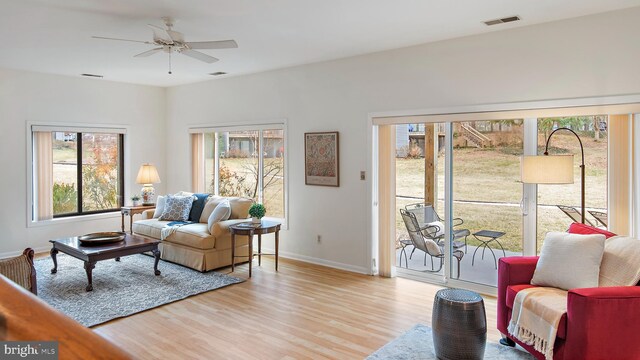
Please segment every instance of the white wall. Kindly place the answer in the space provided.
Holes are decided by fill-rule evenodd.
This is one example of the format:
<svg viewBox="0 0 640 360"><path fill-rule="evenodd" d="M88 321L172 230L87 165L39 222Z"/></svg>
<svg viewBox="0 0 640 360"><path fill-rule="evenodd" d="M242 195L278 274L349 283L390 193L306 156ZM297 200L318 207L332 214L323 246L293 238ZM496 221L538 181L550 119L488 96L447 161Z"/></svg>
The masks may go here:
<svg viewBox="0 0 640 360"><path fill-rule="evenodd" d="M636 41L640 30L640 7L621 11L470 37L328 62L171 88L167 92L167 167L172 170L166 177L168 190L189 189L189 141L187 130L190 125L248 122L287 117L289 124L289 230L283 234L281 249L290 255L365 272L370 266L367 210L369 182L359 180L359 170L368 169L367 120L371 112L464 105L640 93L640 42ZM341 179L339 188L304 186L303 132L340 130ZM315 234L322 234L323 241L318 245Z"/></svg>
<svg viewBox="0 0 640 360"><path fill-rule="evenodd" d="M135 180L140 163L149 162L156 164L162 180L166 178L165 163L165 149L162 145L165 137L165 89L153 87L117 83L106 81L0 69L0 169L4 170L0 176L0 198L2 202L0 209L0 255L21 251L27 246L39 249L49 248L48 240L59 237L71 236L90 232L120 229L120 214L107 219L75 221L36 227L27 227L27 194L29 183L27 176L27 166L31 166L31 159L27 159L27 122L59 122L76 124L104 124L127 125L129 129L126 139L128 165L125 169L126 185L125 192L127 197L133 192L140 192ZM164 191L164 183L156 186L157 190Z"/></svg>

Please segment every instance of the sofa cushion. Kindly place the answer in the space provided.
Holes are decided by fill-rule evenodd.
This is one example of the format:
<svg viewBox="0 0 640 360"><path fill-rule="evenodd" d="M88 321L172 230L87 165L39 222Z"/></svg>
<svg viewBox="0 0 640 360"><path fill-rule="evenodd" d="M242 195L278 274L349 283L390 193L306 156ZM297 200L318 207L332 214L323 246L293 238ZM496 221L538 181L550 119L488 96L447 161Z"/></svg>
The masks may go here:
<svg viewBox="0 0 640 360"><path fill-rule="evenodd" d="M159 219L165 221L186 221L188 220L193 201L193 196L179 196L167 195L164 211L163 212Z"/></svg>
<svg viewBox="0 0 640 360"><path fill-rule="evenodd" d="M602 229L584 224L575 222L569 226L568 232L574 234L600 234L605 235L606 239L611 237L616 236L616 234L603 229Z"/></svg>
<svg viewBox="0 0 640 360"><path fill-rule="evenodd" d="M605 247L600 270L599 286L603 287L616 286L632 286L637 284L640 280L640 240L631 237L615 236L606 240Z"/></svg>
<svg viewBox="0 0 640 360"><path fill-rule="evenodd" d="M207 226L209 233L213 233L212 229L215 223L222 221L228 220L231 213L230 202L225 198L213 211L210 216L207 222Z"/></svg>
<svg viewBox="0 0 640 360"><path fill-rule="evenodd" d="M219 203L220 203L226 198L220 196L215 195L211 195L206 202L199 220L200 223L207 223L210 216Z"/></svg>
<svg viewBox="0 0 640 360"><path fill-rule="evenodd" d="M177 230L163 241L187 246L199 249L210 249L214 248L216 241L216 236L209 234L207 224L194 223L186 225L179 226ZM170 221L161 221L157 219L150 219L148 220L139 220L133 223L133 229L134 233L150 237L157 239L161 239L161 231Z"/></svg>
<svg viewBox="0 0 640 360"><path fill-rule="evenodd" d="M170 221L161 221L157 219L150 219L146 220L140 220L133 222L132 229L134 233L150 237L157 239L161 239L161 231Z"/></svg>
<svg viewBox="0 0 640 360"><path fill-rule="evenodd" d="M562 232L548 232L541 250L540 257L535 269L531 284L535 285L551 287L567 290L577 288L598 287L600 267L604 250L605 236L600 234L590 235L570 234Z"/></svg>
<svg viewBox="0 0 640 360"><path fill-rule="evenodd" d="M231 207L231 214L229 219L244 219L248 218L249 214L249 210L251 206L254 202L252 199L239 197L228 197Z"/></svg>
<svg viewBox="0 0 640 360"><path fill-rule="evenodd" d="M200 218L206 202L209 196L206 192L202 194L193 194L194 198L191 209L189 215L188 221L195 222L200 222Z"/></svg>
<svg viewBox="0 0 640 360"><path fill-rule="evenodd" d="M156 200L156 207L154 213L152 217L155 218L159 218L162 214L164 211L164 209L166 201L166 196L158 196Z"/></svg>
<svg viewBox="0 0 640 360"><path fill-rule="evenodd" d="M505 298L507 307L512 310L516 294L520 291L529 288L535 287L534 285L526 284L521 284L517 285L512 285L507 287L506 296ZM558 325L557 336L562 339L566 339L567 315L566 313L562 316Z"/></svg>

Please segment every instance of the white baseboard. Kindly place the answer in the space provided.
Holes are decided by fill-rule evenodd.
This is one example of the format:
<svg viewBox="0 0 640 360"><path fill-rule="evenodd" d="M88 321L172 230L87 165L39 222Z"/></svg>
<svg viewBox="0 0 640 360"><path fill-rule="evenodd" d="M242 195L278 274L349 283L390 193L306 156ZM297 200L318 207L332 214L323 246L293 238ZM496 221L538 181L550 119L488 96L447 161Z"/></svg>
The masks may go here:
<svg viewBox="0 0 640 360"><path fill-rule="evenodd" d="M0 259L2 259L14 257L21 255L23 253L24 249L23 250L15 251L0 253ZM52 246L40 246L42 247L33 248L33 249L36 254L44 252L48 253L50 251L51 247Z"/></svg>
<svg viewBox="0 0 640 360"><path fill-rule="evenodd" d="M280 251L279 254L280 257L285 258L296 260L309 263L338 269L367 275L371 275L370 271L365 267L342 263L298 254L287 252ZM276 250L267 248L263 248L263 251L272 253Z"/></svg>

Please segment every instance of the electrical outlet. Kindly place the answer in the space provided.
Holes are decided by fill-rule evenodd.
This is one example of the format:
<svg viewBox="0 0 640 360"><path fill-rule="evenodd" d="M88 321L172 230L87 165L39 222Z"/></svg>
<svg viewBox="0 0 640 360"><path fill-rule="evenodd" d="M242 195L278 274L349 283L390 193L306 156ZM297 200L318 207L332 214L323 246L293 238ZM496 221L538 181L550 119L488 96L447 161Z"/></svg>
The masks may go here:
<svg viewBox="0 0 640 360"><path fill-rule="evenodd" d="M321 243L321 235L317 235L317 243Z"/></svg>
<svg viewBox="0 0 640 360"><path fill-rule="evenodd" d="M365 180L365 171L361 171L360 174L360 180Z"/></svg>

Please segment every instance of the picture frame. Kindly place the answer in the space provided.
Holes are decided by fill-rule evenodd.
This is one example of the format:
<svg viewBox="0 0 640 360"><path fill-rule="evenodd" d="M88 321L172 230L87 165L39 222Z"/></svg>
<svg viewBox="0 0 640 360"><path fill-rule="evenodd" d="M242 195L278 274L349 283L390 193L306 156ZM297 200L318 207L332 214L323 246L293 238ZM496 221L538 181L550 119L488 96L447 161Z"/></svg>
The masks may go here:
<svg viewBox="0 0 640 360"><path fill-rule="evenodd" d="M305 184L309 185L339 187L339 132L335 131L331 132L309 132L304 134L305 138Z"/></svg>

